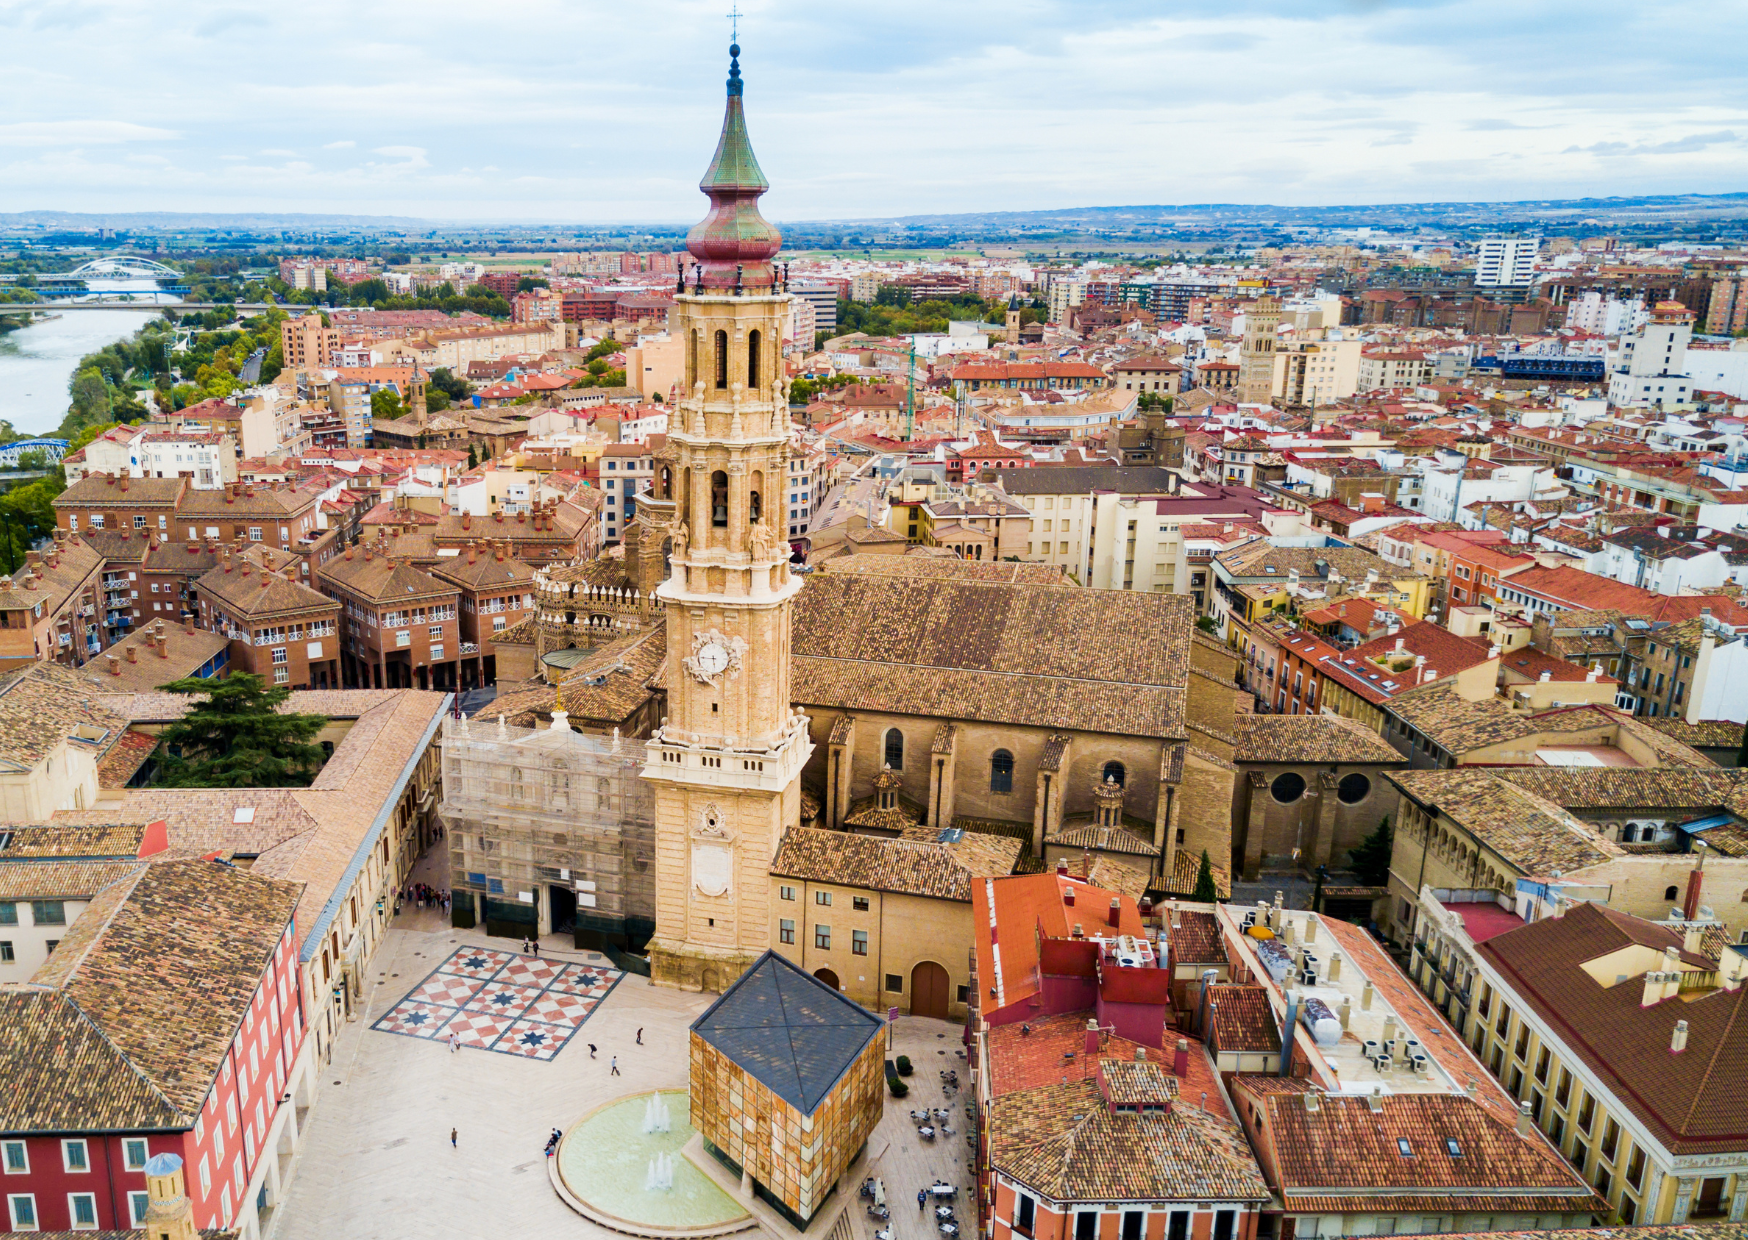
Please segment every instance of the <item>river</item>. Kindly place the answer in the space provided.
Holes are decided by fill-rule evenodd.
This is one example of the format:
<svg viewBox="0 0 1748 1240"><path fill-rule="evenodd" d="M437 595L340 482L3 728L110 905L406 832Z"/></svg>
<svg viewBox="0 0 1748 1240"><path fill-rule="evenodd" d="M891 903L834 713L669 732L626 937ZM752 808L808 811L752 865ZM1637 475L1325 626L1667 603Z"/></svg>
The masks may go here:
<svg viewBox="0 0 1748 1240"><path fill-rule="evenodd" d="M112 342L129 337L157 314L144 308L140 312L108 310L67 311L48 321L38 321L16 331L0 334L0 418L10 420L20 434L49 435L60 425L70 406L69 383L80 359ZM150 282L117 281L96 286L101 292L149 291L156 287ZM173 304L180 299L164 296L163 304Z"/></svg>

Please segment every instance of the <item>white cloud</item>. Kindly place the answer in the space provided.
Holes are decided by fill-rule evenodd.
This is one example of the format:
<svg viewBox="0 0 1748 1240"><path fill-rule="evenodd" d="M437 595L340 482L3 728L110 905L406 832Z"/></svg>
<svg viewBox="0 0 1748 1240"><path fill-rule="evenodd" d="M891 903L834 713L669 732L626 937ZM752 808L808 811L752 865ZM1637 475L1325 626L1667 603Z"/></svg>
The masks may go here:
<svg viewBox="0 0 1748 1240"><path fill-rule="evenodd" d="M1149 202L1335 202L1537 197L1740 189L1748 97L1738 49L1748 44L1748 7L1691 1L1557 0L1468 0L1456 25L1452 6L1365 0L1236 0L1212 10L1143 0L965 0L952 6L921 0L760 0L741 26L749 124L772 189L765 208L774 220ZM695 186L717 136L725 72L726 24L704 0L537 2L543 34L502 66L476 53L500 36L501 14L464 0L396 0L366 8L333 0L243 12L227 0L0 0L0 79L17 88L0 146L29 151L0 181L0 208L335 211L465 217L686 221L703 213ZM258 64L264 51L296 74L177 75L173 91L139 91L140 65L176 63L192 44L209 63ZM609 75L576 72L577 46L660 46L656 58ZM162 142L174 165L99 159L104 148ZM320 170L295 156L324 131L352 136L321 144ZM225 153L256 150L264 166Z"/></svg>
<svg viewBox="0 0 1748 1240"><path fill-rule="evenodd" d="M31 121L0 124L0 146L34 146L47 147L104 145L134 142L172 140L179 136L175 131L119 121L89 120L69 120L65 121Z"/></svg>

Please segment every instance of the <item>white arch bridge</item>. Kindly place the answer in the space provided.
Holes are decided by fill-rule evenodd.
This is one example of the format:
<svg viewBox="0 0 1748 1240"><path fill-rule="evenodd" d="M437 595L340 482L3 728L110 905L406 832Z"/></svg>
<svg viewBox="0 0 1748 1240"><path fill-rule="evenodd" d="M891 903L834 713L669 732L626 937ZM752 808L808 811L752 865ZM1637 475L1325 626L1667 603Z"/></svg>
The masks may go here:
<svg viewBox="0 0 1748 1240"><path fill-rule="evenodd" d="M65 274L65 279L84 279L108 277L141 278L171 278L180 279L182 273L161 263L139 256L124 255L96 258Z"/></svg>

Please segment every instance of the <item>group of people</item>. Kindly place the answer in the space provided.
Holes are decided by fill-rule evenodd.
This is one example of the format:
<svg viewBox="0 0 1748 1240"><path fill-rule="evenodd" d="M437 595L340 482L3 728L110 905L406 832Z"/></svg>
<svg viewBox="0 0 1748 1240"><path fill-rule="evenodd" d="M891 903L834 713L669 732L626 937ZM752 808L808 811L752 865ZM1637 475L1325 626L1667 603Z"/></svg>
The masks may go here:
<svg viewBox="0 0 1748 1240"><path fill-rule="evenodd" d="M440 909L446 915L450 909L451 897L449 892L423 883L414 883L401 888L397 892L397 913L401 902L414 902L418 908Z"/></svg>
<svg viewBox="0 0 1748 1240"><path fill-rule="evenodd" d="M562 1131L558 1128L554 1126L546 1143L544 1152L547 1157L553 1156L562 1137Z"/></svg>

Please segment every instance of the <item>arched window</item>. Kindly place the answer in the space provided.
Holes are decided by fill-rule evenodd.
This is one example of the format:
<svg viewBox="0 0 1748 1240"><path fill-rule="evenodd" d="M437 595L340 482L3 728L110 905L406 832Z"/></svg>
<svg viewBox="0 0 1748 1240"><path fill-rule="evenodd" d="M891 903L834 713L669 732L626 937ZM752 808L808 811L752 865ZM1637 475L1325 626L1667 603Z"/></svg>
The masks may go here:
<svg viewBox="0 0 1748 1240"><path fill-rule="evenodd" d="M749 497L749 521L756 524L760 521L762 510L762 501L760 491L752 490Z"/></svg>
<svg viewBox="0 0 1748 1240"><path fill-rule="evenodd" d="M666 500L672 500L672 472L668 466L663 466L659 474L660 484L660 492L658 498Z"/></svg>
<svg viewBox="0 0 1748 1240"><path fill-rule="evenodd" d="M713 527L726 527L728 523L728 482L726 472L718 470L712 473L710 482L711 504L711 523Z"/></svg>
<svg viewBox="0 0 1748 1240"><path fill-rule="evenodd" d="M1356 804L1365 799L1369 793L1371 785L1370 781L1365 775L1355 772L1344 777L1338 784L1337 793L1339 800L1344 804Z"/></svg>
<svg viewBox="0 0 1748 1240"><path fill-rule="evenodd" d="M991 756L991 767L990 790L996 793L1012 793L1015 762L1013 755L1005 749L997 749Z"/></svg>
<svg viewBox="0 0 1748 1240"><path fill-rule="evenodd" d="M1635 842L1637 835L1637 828L1635 824L1625 824L1621 830L1620 839L1622 843L1628 843Z"/></svg>
<svg viewBox="0 0 1748 1240"><path fill-rule="evenodd" d="M747 368L747 388L755 388L759 385L761 333L756 329L749 333L748 341Z"/></svg>
<svg viewBox="0 0 1748 1240"><path fill-rule="evenodd" d="M1126 775L1125 766L1119 761L1113 760L1107 762L1102 769L1101 780L1113 782L1120 786L1125 785Z"/></svg>
<svg viewBox="0 0 1748 1240"><path fill-rule="evenodd" d="M1675 901L1678 897L1678 890L1676 886L1672 885L1665 888L1663 899L1666 901Z"/></svg>
<svg viewBox="0 0 1748 1240"><path fill-rule="evenodd" d="M904 735L897 727L887 730L884 739L884 765L896 771L902 770L904 755Z"/></svg>
<svg viewBox="0 0 1748 1240"><path fill-rule="evenodd" d="M1306 785L1304 778L1295 772L1286 772L1277 777L1271 785L1271 794L1277 802L1286 804L1298 801L1305 791Z"/></svg>
<svg viewBox="0 0 1748 1240"><path fill-rule="evenodd" d="M725 330L717 330L714 335L714 365L715 379L714 384L717 389L726 389L728 385L728 361L727 334Z"/></svg>

